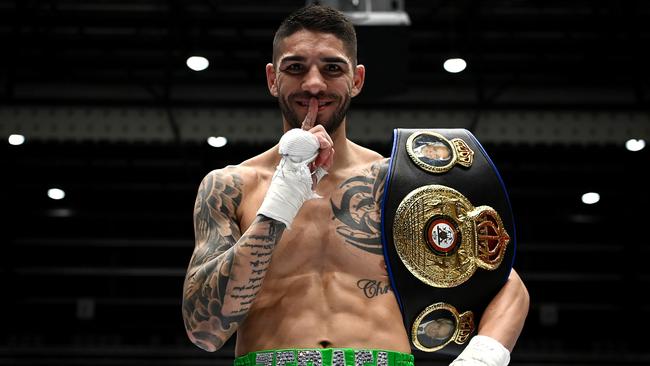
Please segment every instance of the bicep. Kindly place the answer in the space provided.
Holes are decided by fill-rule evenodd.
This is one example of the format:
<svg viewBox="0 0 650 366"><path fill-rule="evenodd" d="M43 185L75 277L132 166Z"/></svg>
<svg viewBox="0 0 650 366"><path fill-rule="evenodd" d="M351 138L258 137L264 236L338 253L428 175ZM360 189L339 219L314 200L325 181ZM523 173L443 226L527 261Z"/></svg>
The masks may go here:
<svg viewBox="0 0 650 366"><path fill-rule="evenodd" d="M199 265L220 255L235 244L241 236L237 215L237 211L242 199L242 180L240 175L233 171L217 170L206 175L200 184L195 201L194 215L195 248L191 266Z"/></svg>

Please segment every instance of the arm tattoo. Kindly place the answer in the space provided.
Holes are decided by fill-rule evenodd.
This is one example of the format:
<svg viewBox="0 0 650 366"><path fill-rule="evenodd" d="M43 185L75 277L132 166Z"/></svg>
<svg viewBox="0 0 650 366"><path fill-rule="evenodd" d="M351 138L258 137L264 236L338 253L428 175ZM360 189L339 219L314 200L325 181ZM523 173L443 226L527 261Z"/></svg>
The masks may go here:
<svg viewBox="0 0 650 366"><path fill-rule="evenodd" d="M389 160L385 159L380 162L373 164L367 174L352 177L341 184L339 188L341 195L339 205L332 198L331 205L335 218L343 224L336 228L338 234L345 238L347 243L366 251L375 254L382 255L380 207Z"/></svg>
<svg viewBox="0 0 650 366"><path fill-rule="evenodd" d="M272 251L283 231L285 225L259 215L242 237L237 223L236 210L242 199L242 180L238 175L221 172L215 172L207 176L200 185L194 209L194 224L196 245L185 280L182 311L186 329L191 340L198 346L209 351L219 349L237 329L245 317L260 288L270 262Z"/></svg>

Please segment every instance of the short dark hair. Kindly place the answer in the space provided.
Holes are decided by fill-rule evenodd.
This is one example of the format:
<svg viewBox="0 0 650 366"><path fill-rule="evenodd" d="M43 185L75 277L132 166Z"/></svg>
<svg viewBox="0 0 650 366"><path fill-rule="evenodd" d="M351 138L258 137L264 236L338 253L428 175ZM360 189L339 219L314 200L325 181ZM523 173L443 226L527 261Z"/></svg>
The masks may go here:
<svg viewBox="0 0 650 366"><path fill-rule="evenodd" d="M273 64L277 61L280 43L284 38L288 37L297 32L303 30L331 34L341 40L353 64L357 63L357 42L356 33L353 25L345 15L336 9L326 6L314 4L310 4L299 9L288 16L281 24L275 34L273 42Z"/></svg>

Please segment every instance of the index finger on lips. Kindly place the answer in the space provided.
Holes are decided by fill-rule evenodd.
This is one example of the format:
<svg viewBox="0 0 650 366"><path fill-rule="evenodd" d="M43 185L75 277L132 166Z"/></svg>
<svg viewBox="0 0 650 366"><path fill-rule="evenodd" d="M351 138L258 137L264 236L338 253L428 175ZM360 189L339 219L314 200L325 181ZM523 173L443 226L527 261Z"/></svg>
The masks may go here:
<svg viewBox="0 0 650 366"><path fill-rule="evenodd" d="M306 115L301 127L302 129L307 131L314 127L314 123L315 123L318 111L318 99L313 97L310 100L307 114Z"/></svg>

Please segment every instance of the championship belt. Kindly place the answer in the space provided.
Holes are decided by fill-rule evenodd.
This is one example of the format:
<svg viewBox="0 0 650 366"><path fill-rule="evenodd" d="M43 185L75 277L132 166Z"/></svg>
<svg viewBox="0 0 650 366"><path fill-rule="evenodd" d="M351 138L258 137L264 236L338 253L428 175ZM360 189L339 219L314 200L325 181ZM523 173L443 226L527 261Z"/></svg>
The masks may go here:
<svg viewBox="0 0 650 366"><path fill-rule="evenodd" d="M409 339L414 350L453 355L459 354L476 331L481 316L488 304L505 283L512 267L516 247L514 221L506 189L494 164L473 134L464 129L396 129L382 205L382 244L392 288L400 306Z"/></svg>

